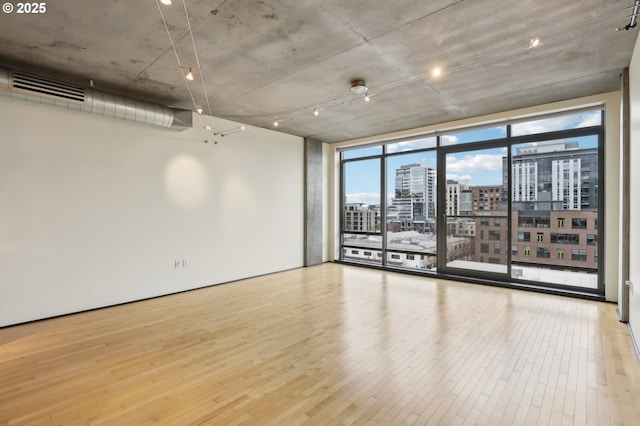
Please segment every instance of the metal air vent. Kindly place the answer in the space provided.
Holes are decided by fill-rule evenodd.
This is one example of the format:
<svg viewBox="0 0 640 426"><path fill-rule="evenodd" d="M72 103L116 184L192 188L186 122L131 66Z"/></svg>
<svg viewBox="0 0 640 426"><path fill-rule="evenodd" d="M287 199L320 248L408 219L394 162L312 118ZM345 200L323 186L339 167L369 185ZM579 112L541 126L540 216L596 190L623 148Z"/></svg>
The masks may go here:
<svg viewBox="0 0 640 426"><path fill-rule="evenodd" d="M62 82L51 80L41 77L15 71L12 71L12 88L17 90L49 96L68 101L76 101L81 103L85 101L85 92L84 88L79 87Z"/></svg>

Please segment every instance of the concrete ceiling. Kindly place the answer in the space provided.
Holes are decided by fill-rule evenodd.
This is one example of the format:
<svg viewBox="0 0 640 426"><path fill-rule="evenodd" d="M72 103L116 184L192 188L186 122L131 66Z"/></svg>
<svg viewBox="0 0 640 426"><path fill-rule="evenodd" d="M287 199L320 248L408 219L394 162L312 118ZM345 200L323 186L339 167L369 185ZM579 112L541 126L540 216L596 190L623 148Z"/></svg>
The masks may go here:
<svg viewBox="0 0 640 426"><path fill-rule="evenodd" d="M206 90L213 115L272 130L274 119L279 121L279 131L329 142L351 139L615 90L619 89L619 75L630 61L638 30L614 31L629 24L633 0L321 0L174 0L170 7L151 1L106 0L96 1L58 0L47 3L44 14L0 14L0 64L8 68L36 73L86 86L93 80L95 88L179 108L194 109L196 104L207 106ZM365 79L372 101L368 102L350 92L351 80ZM196 69L195 81L189 83L193 101L166 30L172 37L181 65ZM442 75L436 78L430 74L434 66L442 66ZM529 48L531 37L540 37L540 46ZM184 4L194 33L192 41ZM321 112L317 117L312 114L315 107Z"/></svg>

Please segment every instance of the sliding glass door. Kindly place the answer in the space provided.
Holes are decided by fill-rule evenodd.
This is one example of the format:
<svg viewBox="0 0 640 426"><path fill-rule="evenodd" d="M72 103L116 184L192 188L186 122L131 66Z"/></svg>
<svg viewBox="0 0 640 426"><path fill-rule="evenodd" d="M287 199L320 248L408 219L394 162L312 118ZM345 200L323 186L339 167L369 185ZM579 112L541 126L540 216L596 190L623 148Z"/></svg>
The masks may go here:
<svg viewBox="0 0 640 426"><path fill-rule="evenodd" d="M356 151L351 154L366 156L362 159L344 162L342 168L343 189L342 228L342 258L351 261L381 265L383 257L383 230L381 224L381 203L382 197L381 158L375 155L382 151L380 147Z"/></svg>
<svg viewBox="0 0 640 426"><path fill-rule="evenodd" d="M511 210L512 221L511 278L583 289L597 289L598 285L599 171L598 134L591 134L551 140L537 140L512 146L512 188L513 198Z"/></svg>
<svg viewBox="0 0 640 426"><path fill-rule="evenodd" d="M436 189L437 184L436 173L436 154L435 150L412 153L401 153L388 156L386 160L386 169L387 201L386 218L387 264L395 267L425 271L430 270L435 272L437 257Z"/></svg>
<svg viewBox="0 0 640 426"><path fill-rule="evenodd" d="M508 269L509 236L508 193L506 184L508 180L505 171L508 162L506 145L494 145L483 149L471 149L464 147L452 147L441 150L442 174L447 179L439 185L440 199L440 229L445 230L440 237L440 252L447 255L441 259L440 268L443 272L458 273L462 270L465 275L484 277L490 276L507 277Z"/></svg>

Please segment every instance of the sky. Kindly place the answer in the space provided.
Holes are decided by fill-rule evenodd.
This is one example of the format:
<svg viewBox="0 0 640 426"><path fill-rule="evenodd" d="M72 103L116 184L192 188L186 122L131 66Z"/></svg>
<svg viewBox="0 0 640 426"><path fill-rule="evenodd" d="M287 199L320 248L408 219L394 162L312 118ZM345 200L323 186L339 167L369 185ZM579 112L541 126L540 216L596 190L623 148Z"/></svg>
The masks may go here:
<svg viewBox="0 0 640 426"><path fill-rule="evenodd" d="M502 158L507 155L507 147L479 150L474 150L471 142L501 139L506 137L506 126L454 133L441 136L442 145L449 147L460 145L468 146L469 150L447 154L446 161L447 179L457 180L468 178L470 185L502 185ZM345 179L347 203L380 204L380 164L378 159L346 163ZM417 163L426 163L429 167L436 168L436 151L411 153L412 150L436 147L436 137L427 137L420 139L387 144L387 152L405 153L388 157L386 178L387 194L391 199L395 188L395 170L402 165ZM518 136L536 134L552 131L587 127L600 124L601 112L597 110L514 124L512 126L512 136ZM355 158L368 155L374 155L382 153L381 146L358 149L344 152L345 158ZM566 141L578 141L581 148L597 147L597 136L571 138ZM519 144L517 147L532 146L536 143Z"/></svg>

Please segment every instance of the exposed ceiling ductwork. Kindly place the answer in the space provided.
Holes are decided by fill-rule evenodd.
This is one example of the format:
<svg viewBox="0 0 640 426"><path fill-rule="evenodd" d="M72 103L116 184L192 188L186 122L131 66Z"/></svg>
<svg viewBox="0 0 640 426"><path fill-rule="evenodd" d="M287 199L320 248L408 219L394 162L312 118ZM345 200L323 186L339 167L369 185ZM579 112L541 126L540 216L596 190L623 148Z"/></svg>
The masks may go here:
<svg viewBox="0 0 640 426"><path fill-rule="evenodd" d="M35 75L0 68L0 95L6 96L93 114L179 131L185 130L192 127L192 111L172 108L121 96L89 88L85 88Z"/></svg>

